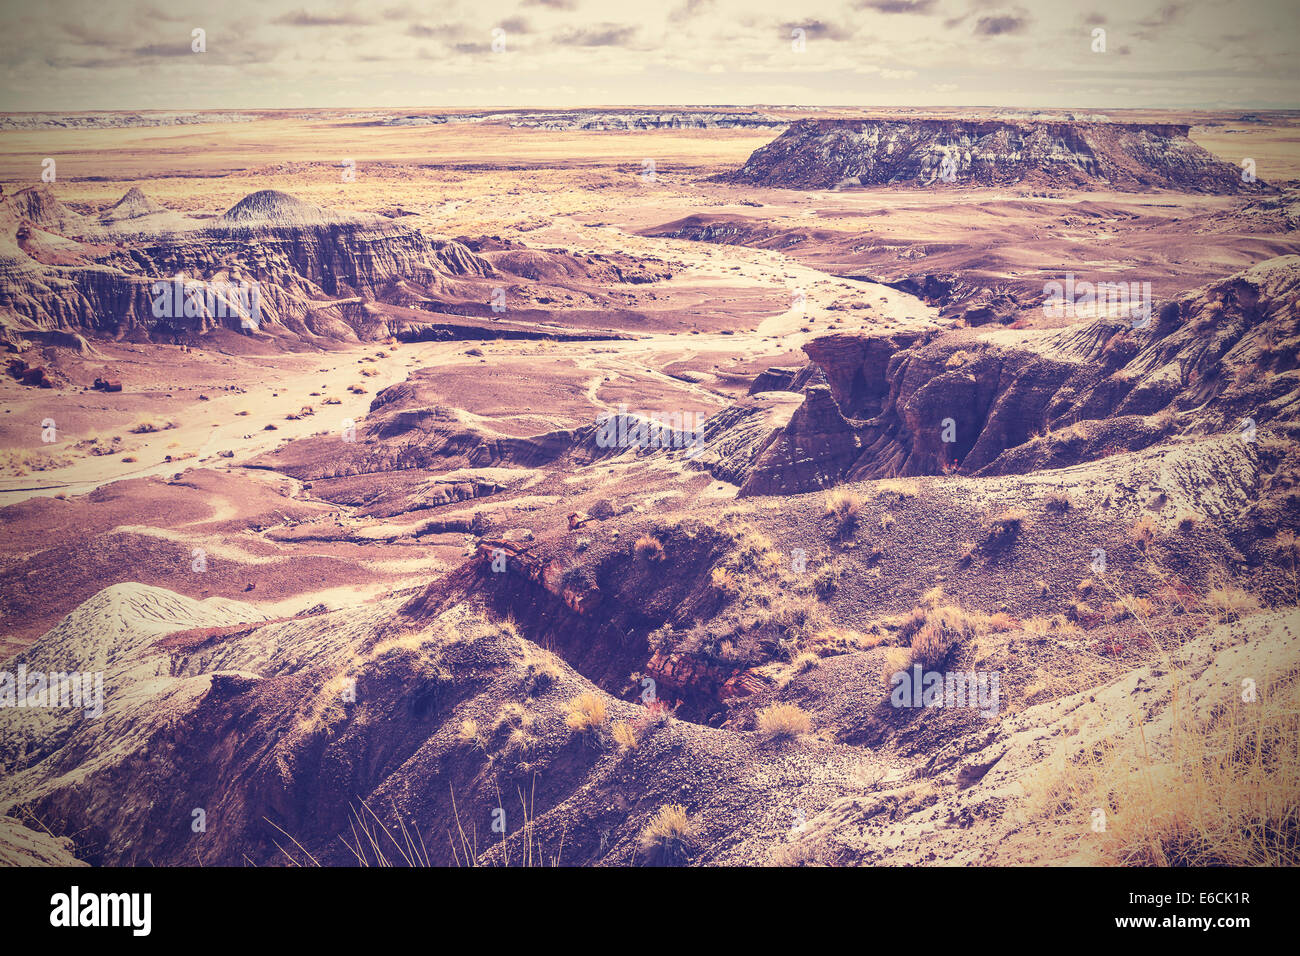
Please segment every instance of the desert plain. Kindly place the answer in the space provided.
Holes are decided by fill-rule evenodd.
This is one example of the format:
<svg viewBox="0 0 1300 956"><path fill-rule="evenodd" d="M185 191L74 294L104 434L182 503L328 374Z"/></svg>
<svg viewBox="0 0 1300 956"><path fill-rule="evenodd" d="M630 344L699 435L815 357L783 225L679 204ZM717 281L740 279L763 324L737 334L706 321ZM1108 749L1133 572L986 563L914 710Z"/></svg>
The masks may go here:
<svg viewBox="0 0 1300 956"><path fill-rule="evenodd" d="M0 328L9 354L0 385L0 666L7 672L102 674L104 709L0 707L0 861L108 865L563 865L1294 864L1300 787L1297 432L1300 428L1300 116L1294 113L1112 111L1103 117L1002 110L825 110L667 107L546 111L245 111L180 125L140 125L139 114L98 114L92 123L17 116L0 134ZM1067 281L1134 289L1133 300L1048 301ZM258 308L226 307L231 286L252 284Z"/></svg>

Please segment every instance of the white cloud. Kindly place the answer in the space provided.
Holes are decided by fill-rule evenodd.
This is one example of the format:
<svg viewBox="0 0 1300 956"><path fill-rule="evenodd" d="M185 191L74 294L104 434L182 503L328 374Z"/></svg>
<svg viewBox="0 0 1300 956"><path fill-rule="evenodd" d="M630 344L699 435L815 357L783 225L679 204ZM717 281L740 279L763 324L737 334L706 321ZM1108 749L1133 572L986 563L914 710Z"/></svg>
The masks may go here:
<svg viewBox="0 0 1300 956"><path fill-rule="evenodd" d="M10 110L276 107L293 95L307 105L470 107L488 105L565 106L601 101L616 104L726 102L769 101L815 105L868 104L886 88L892 103L928 105L944 95L977 96L986 105L1084 107L1236 105L1293 107L1300 88L1300 65L1290 49L1300 31L1300 5L1279 0L1189 0L1171 11L1169 0L1083 0L1078 4L930 0L815 0L796 6L785 0L679 0L663 4L606 4L583 0L446 0L417 4L355 0L236 0L125 6L94 0L45 0L40 13L17 12L0 35L1 108ZM1109 53L1090 52L1092 24L1104 22ZM208 53L190 53L190 29L207 30ZM506 23L506 53L492 52L492 30ZM791 31L804 30L804 51L791 50Z"/></svg>

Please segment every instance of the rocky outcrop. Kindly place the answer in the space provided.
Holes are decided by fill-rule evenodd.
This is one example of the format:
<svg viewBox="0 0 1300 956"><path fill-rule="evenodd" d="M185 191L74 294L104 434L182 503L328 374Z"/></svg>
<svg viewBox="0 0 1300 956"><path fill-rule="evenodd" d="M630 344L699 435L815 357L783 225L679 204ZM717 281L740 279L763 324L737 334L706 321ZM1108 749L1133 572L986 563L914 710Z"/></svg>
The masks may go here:
<svg viewBox="0 0 1300 956"><path fill-rule="evenodd" d="M82 331L118 337L138 333L149 337L207 333L217 328L313 337L311 315L335 299L352 296L378 301L397 283L410 283L424 296L441 291L452 277L493 275L492 266L451 241L430 242L421 232L380 217L334 212L268 189L246 197L211 223L165 217L160 230L110 244L81 246L91 265L51 266L36 262L14 243L0 249L0 306L14 313L19 325L5 324L13 337L27 332ZM167 211L134 188L93 222L60 204L47 186L20 191L0 204L0 224L32 222L65 235L97 242L104 239L103 226L152 219ZM183 276L181 291L158 307L159 285L178 276ZM322 328L326 337L355 336L362 328L327 322ZM229 287L256 288L257 301L230 293Z"/></svg>
<svg viewBox="0 0 1300 956"><path fill-rule="evenodd" d="M100 222L111 223L140 218L145 216L168 212L165 207L149 198L137 187L133 187L114 204L100 213L98 217Z"/></svg>
<svg viewBox="0 0 1300 956"><path fill-rule="evenodd" d="M59 203L49 186L25 189L0 201L0 327L11 344L59 332L138 338L187 339L221 330L306 341L425 339L542 335L530 326L521 330L498 320L488 334L479 323L420 322L411 310L498 318L488 304L498 285L522 301L553 302L555 292L525 293L526 283L550 284L571 292L578 283L595 290L611 283L653 283L672 275L666 263L627 256L572 256L561 250L533 250L518 244L495 244L491 253L481 254L462 241L425 236L420 230L385 216L328 209L271 189L249 194L215 220L191 219L160 206L135 188L92 220ZM383 310L386 305L401 306L405 312Z"/></svg>
<svg viewBox="0 0 1300 956"><path fill-rule="evenodd" d="M0 130L65 129L111 129L250 122L259 118L253 114L224 112L147 112L44 113L0 115Z"/></svg>
<svg viewBox="0 0 1300 956"><path fill-rule="evenodd" d="M645 665L645 672L657 682L658 690L665 699L676 697L689 700L715 699L723 703L732 698L749 696L765 689L770 682L752 669L728 666L705 660L695 655L661 651L655 653Z"/></svg>
<svg viewBox="0 0 1300 956"><path fill-rule="evenodd" d="M524 113L510 119L510 126L556 130L621 130L751 128L778 128L786 124L784 120L765 114L749 111L710 112L700 111L649 112L635 111L613 111L597 113L583 111L558 113Z"/></svg>
<svg viewBox="0 0 1300 956"><path fill-rule="evenodd" d="M734 183L795 188L829 188L847 185L1004 185L1026 183L1041 185L1132 190L1159 188L1218 193L1263 191L1263 182L1243 183L1240 169L1220 160L1190 140L1186 125L1053 121L914 119L802 120L793 123L778 139L756 151L740 169L724 177Z"/></svg>
<svg viewBox="0 0 1300 956"><path fill-rule="evenodd" d="M808 366L802 367L770 367L755 377L747 394L751 395L766 391L797 391L802 387L801 374L807 371Z"/></svg>
<svg viewBox="0 0 1300 956"><path fill-rule="evenodd" d="M1135 451L1174 435L1220 435L1242 429L1265 429L1287 437L1300 430L1300 390L1294 373L1300 363L1300 256L1278 258L1161 305L1145 329L1115 320L1087 322L1057 330L827 335L804 346L826 381L803 388L804 401L786 424L746 461L731 461L732 474L742 476L742 494L785 494L822 488L841 480L942 473L1015 474L1065 466L1122 451Z"/></svg>

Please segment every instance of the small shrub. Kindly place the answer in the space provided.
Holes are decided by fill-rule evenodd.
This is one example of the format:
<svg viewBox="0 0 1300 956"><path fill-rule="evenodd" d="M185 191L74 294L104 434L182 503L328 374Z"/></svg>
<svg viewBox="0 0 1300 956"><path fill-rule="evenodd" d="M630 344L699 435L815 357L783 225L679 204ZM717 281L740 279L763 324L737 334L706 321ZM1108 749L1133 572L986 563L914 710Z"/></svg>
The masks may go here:
<svg viewBox="0 0 1300 956"><path fill-rule="evenodd" d="M149 419L145 419L137 422L128 429L130 433L137 434L147 434L177 428L175 421L164 421Z"/></svg>
<svg viewBox="0 0 1300 956"><path fill-rule="evenodd" d="M724 567L715 567L712 571L710 577L710 583L716 589L726 594L734 594L739 588L736 576L728 569Z"/></svg>
<svg viewBox="0 0 1300 956"><path fill-rule="evenodd" d="M635 728L631 724L624 722L619 722L612 725L611 732L614 741L622 750L632 750L637 746L638 740Z"/></svg>
<svg viewBox="0 0 1300 956"><path fill-rule="evenodd" d="M644 826L638 836L638 843L643 850L657 858L656 862L669 865L685 862L689 857L695 841L696 828L682 805L673 804L662 807Z"/></svg>
<svg viewBox="0 0 1300 956"><path fill-rule="evenodd" d="M916 482L896 479L881 480L875 485L876 492L881 495L895 495L900 499L916 498L919 494L919 486Z"/></svg>
<svg viewBox="0 0 1300 956"><path fill-rule="evenodd" d="M663 625L650 633L647 638L649 648L652 654L666 652L672 649L678 642L679 636L671 626Z"/></svg>
<svg viewBox="0 0 1300 956"><path fill-rule="evenodd" d="M811 719L805 711L793 704L778 703L759 710L756 716L757 727L760 733L773 740L781 740L793 738L811 731Z"/></svg>
<svg viewBox="0 0 1300 956"><path fill-rule="evenodd" d="M1050 512L1063 513L1069 511L1073 505L1072 499L1066 494L1059 492L1052 492L1046 498L1044 504L1045 508Z"/></svg>
<svg viewBox="0 0 1300 956"><path fill-rule="evenodd" d="M838 533L844 533L855 527L863 503L860 495L850 489L844 488L836 488L827 495L825 505L825 512L833 517Z"/></svg>
<svg viewBox="0 0 1300 956"><path fill-rule="evenodd" d="M1141 551L1145 552L1155 539L1155 525L1150 517L1144 516L1135 521L1128 533L1129 538Z"/></svg>
<svg viewBox="0 0 1300 956"><path fill-rule="evenodd" d="M832 560L823 563L814 575L812 584L819 595L826 596L834 592L840 585L843 573L843 569L839 563Z"/></svg>
<svg viewBox="0 0 1300 956"><path fill-rule="evenodd" d="M650 562L656 562L663 561L666 556L662 543L655 537L648 535L643 535L636 540L634 547L634 554L643 560Z"/></svg>
<svg viewBox="0 0 1300 956"><path fill-rule="evenodd" d="M462 721L457 732L457 739L465 746L482 747L483 739L479 723L475 720L467 718Z"/></svg>
<svg viewBox="0 0 1300 956"><path fill-rule="evenodd" d="M1212 589L1206 596L1206 603L1217 615L1222 622L1236 620L1260 609L1260 602L1254 595L1238 587L1227 586Z"/></svg>
<svg viewBox="0 0 1300 956"><path fill-rule="evenodd" d="M986 536L982 546L984 550L992 553L1005 550L1013 544L1023 527L1025 521L1028 516L1026 510L1019 508L1010 508L991 518L986 525Z"/></svg>
<svg viewBox="0 0 1300 956"><path fill-rule="evenodd" d="M608 713L604 700L595 693L589 692L574 697L569 701L565 721L566 725L572 729L587 734L599 733L605 726L608 720Z"/></svg>

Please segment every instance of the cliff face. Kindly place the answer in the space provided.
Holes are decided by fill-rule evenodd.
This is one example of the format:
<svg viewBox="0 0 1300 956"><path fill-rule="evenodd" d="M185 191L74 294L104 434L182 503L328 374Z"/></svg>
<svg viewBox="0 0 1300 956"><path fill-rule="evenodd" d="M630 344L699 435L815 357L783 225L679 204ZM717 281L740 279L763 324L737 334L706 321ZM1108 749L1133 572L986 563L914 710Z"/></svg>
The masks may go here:
<svg viewBox="0 0 1300 956"><path fill-rule="evenodd" d="M496 284L576 282L589 284L654 282L670 273L629 258L575 257L520 247L480 254L463 241L425 236L420 230L382 216L326 209L271 189L252 193L215 220L194 220L157 204L135 187L97 217L82 216L59 202L50 187L35 187L0 199L0 336L12 342L70 333L148 338L206 334L218 329L304 339L383 339L400 331L371 307L381 303L419 310L459 312L467 304L483 309ZM178 275L185 277L183 293L171 297L182 304L155 308L159 282L168 283ZM227 286L256 288L258 315L249 323L249 302L232 299Z"/></svg>
<svg viewBox="0 0 1300 956"><path fill-rule="evenodd" d="M959 471L971 475L1023 474L1097 459L1117 451L1139 450L1165 438L1236 433L1247 421L1289 436L1300 430L1300 393L1294 373L1300 362L1300 256L1275 259L1163 304L1147 329L1136 330L1118 321L1104 320L1049 331L956 333L939 336L834 334L814 340L804 349L823 375L802 388L803 403L743 468L742 494L789 494L826 487L839 481Z"/></svg>
<svg viewBox="0 0 1300 956"><path fill-rule="evenodd" d="M1188 126L1076 122L919 120L800 120L770 144L755 151L741 168L725 178L735 183L796 188L830 188L843 185L1005 185L1018 183L1131 190L1165 188L1214 193L1263 190L1263 183L1242 183L1240 169L1220 160L1188 139Z"/></svg>
<svg viewBox="0 0 1300 956"><path fill-rule="evenodd" d="M58 202L48 187L23 190L0 203L0 227L13 238L0 247L0 311L9 337L72 330L107 336L201 334L220 327L246 332L249 302L238 303L222 290L228 284L256 284L258 291L257 329L274 334L311 336L313 327L343 336L364 335L367 329L346 322L347 311L336 309L332 300L351 298L382 302L387 296L415 298L447 292L449 279L496 275L492 265L457 242L429 239L419 231L378 216L337 213L271 190L251 194L218 219L206 223L172 214L135 188L96 220L80 216ZM194 308L170 306L155 314L156 282L186 276L184 298L194 297ZM43 248L31 240L34 231L66 237L64 247L77 249L75 264L38 261ZM326 322L311 319L317 310L329 310Z"/></svg>

